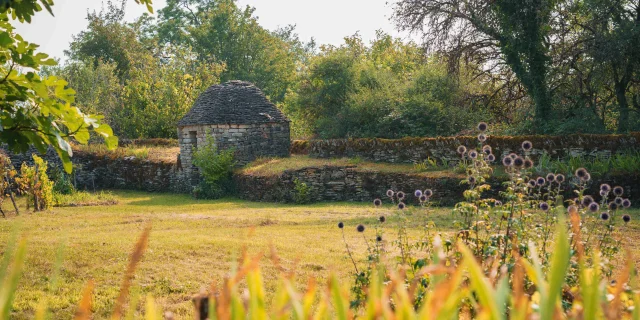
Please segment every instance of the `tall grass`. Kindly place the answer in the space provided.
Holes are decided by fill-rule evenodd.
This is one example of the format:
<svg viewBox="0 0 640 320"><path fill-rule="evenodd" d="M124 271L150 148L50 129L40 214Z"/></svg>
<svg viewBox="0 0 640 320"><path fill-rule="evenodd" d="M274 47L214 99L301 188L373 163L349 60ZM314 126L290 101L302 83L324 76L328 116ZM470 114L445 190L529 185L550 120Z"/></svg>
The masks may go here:
<svg viewBox="0 0 640 320"><path fill-rule="evenodd" d="M305 291L297 291L292 274L282 275L272 303L268 305L259 264L260 256L252 258L243 255L235 272L226 277L221 287L212 286L210 292L194 297L197 319L350 319L356 316L368 319L447 319L462 318L493 319L640 319L640 312L635 306L640 306L640 296L631 261L622 268L615 284L607 286L597 268L588 267L593 262L597 265L599 254L587 257L581 245L580 216L573 215L570 224L571 238L565 222L558 223L555 246L551 258L551 269L543 270L534 248L528 257L517 256L512 266L514 270L511 276L496 263L487 277L470 249L459 242L462 259L459 265L453 267L439 246L430 259L430 265L420 270L421 278L429 278L430 288L420 309L414 309L414 285L404 281L403 270L375 271L371 281L364 309L357 315L349 307L349 295L337 278L331 276L326 286L319 286L311 279ZM26 242L13 236L0 264L0 319L10 319L12 303L26 256ZM136 268L145 252L151 228L147 226L134 247L111 318L119 319L124 315L127 320L136 317L137 296L129 297L129 291ZM95 284L90 281L86 286L77 308L76 319L91 319L91 296ZM147 297L144 313L145 319L162 319L161 311L152 297ZM566 288L565 273L571 264L579 267L579 287ZM565 311L560 303L562 294L574 294L574 308ZM527 293L524 289L527 281L535 283L535 291ZM46 319L46 312L37 312L35 319ZM272 254L275 264L279 260ZM128 310L124 307L129 298Z"/></svg>
<svg viewBox="0 0 640 320"><path fill-rule="evenodd" d="M566 174L572 173L579 168L585 168L591 173L597 176L601 176L613 173L613 174L640 173L640 152L631 152L611 155L610 157L600 156L592 158L588 158L581 156L574 156L568 159L553 159L549 154L545 152L539 158L535 167L538 173L552 172Z"/></svg>

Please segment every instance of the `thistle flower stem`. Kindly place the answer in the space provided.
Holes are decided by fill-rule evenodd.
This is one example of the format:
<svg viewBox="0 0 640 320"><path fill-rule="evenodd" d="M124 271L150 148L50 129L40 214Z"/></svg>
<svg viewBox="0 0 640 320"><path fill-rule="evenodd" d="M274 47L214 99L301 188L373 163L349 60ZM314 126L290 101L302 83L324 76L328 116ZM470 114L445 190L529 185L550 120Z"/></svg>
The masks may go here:
<svg viewBox="0 0 640 320"><path fill-rule="evenodd" d="M349 256L354 266L357 275L359 273L356 262L355 261L350 251L349 246L346 240L344 233L344 229L342 229L342 233L343 241L345 245Z"/></svg>

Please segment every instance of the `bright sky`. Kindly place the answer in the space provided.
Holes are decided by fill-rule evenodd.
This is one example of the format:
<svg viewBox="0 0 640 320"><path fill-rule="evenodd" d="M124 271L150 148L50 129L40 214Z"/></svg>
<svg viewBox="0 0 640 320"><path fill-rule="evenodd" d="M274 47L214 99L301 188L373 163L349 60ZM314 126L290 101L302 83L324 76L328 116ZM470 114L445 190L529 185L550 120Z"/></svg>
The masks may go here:
<svg viewBox="0 0 640 320"><path fill-rule="evenodd" d="M345 36L353 35L358 31L366 42L375 37L375 31L381 29L395 36L402 36L394 28L389 19L392 13L393 0L238 0L238 4L243 7L247 5L255 7L259 23L269 30L295 23L297 32L302 40L307 41L313 36L318 44L340 44ZM86 28L87 24L86 15L87 11L99 10L102 6L102 0L55 0L53 10L55 18L45 11L37 13L31 24L18 25L17 30L26 40L40 45L40 51L64 60L64 50L68 48L73 36ZM137 4L132 0L128 0L125 20L132 21L146 11L145 7ZM154 11L166 5L165 0L154 0Z"/></svg>

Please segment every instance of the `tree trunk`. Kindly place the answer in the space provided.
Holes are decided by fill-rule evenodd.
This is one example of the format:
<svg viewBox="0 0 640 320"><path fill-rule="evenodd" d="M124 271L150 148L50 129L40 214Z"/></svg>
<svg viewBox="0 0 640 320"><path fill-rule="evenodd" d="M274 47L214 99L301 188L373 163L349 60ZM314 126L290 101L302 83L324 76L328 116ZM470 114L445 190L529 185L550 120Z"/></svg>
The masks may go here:
<svg viewBox="0 0 640 320"><path fill-rule="evenodd" d="M626 96L626 92L627 84L620 82L616 82L615 87L615 91L617 100L619 107L618 124L617 133L627 133L629 129L629 108L628 101Z"/></svg>

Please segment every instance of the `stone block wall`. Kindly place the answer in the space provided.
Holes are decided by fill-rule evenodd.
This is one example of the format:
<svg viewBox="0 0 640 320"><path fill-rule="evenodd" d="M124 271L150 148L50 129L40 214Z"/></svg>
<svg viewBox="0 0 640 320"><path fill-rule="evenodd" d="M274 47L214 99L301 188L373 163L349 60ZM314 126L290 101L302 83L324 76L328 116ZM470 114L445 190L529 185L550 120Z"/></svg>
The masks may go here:
<svg viewBox="0 0 640 320"><path fill-rule="evenodd" d="M259 157L284 157L289 156L290 144L291 146L289 122L280 122L278 123L242 124L198 125L179 127L178 133L181 157L180 157L182 169L189 175L194 173L194 168L192 164L193 148L206 143L208 133L215 138L218 148L223 149L231 149L235 150L235 157L238 166L244 165L254 160Z"/></svg>
<svg viewBox="0 0 640 320"><path fill-rule="evenodd" d="M463 200L463 193L467 186L459 183L464 177L455 175L434 178L414 174L388 173L358 170L356 166L324 166L304 168L297 170L289 170L279 175L271 176L258 176L238 174L234 176L237 190L237 194L240 198L252 201L277 202L294 202L295 196L295 180L306 184L310 189L309 201L313 202L326 201L348 201L369 202L376 198L389 202L385 196L386 190L403 191L407 194L406 204L418 204L417 200L413 195L413 191L417 189L424 190L428 188L434 192L432 199L436 204L450 206ZM618 185L625 187L625 197L632 199L640 199L640 188L637 183L640 179L640 173L630 175L610 176L602 177L590 182L585 193L593 196L599 201L598 191L601 183L608 183L613 186ZM493 188L486 195L500 199L499 191L503 189L502 180L492 176L488 182ZM564 198L575 197L571 190L566 190Z"/></svg>
<svg viewBox="0 0 640 320"><path fill-rule="evenodd" d="M323 158L346 157L359 157L363 159L379 162L402 163L419 163L429 158L442 162L458 161L460 157L455 150L460 145L464 145L469 149L478 147L477 137L462 136L458 137L385 139L352 139L310 140L306 142L294 142L294 152L302 154L308 154L313 157ZM596 157L608 157L613 154L626 151L640 151L640 131L625 135L605 135L579 134L560 136L543 136L539 135L525 136L490 136L486 143L493 147L493 153L499 158L512 152L523 153L520 146L524 140L532 141L534 148L529 155L535 160L546 151L552 158L567 158L573 156Z"/></svg>

